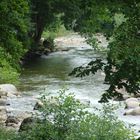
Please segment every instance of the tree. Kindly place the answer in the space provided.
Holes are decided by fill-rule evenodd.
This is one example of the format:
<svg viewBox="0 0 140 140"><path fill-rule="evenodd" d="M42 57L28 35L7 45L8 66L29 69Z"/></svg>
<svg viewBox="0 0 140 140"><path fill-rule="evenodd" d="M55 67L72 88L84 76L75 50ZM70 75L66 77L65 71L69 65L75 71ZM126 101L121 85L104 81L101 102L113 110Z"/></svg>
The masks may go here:
<svg viewBox="0 0 140 140"><path fill-rule="evenodd" d="M101 101L107 101L111 98L116 96L121 99L122 95L116 90L124 87L128 93L133 94L139 94L140 90L140 34L139 36L140 28L140 17L139 19L140 13L140 2L136 0L137 1L127 1L123 0L117 1L109 1L111 0L104 1L100 1L100 4L95 0L83 2L83 7L84 11L82 12L81 16L77 22L77 26L75 26L75 29L87 37L92 41L93 34L99 32L103 33L108 39L111 37L111 39L108 46L109 50L107 54L107 63L103 64L100 60L98 64L93 63L90 65L92 69L88 69L83 67L76 68L74 74L78 71L77 77L80 73L87 76L90 72L95 73L96 70L97 72L97 68L104 70L106 75L105 80L106 83L110 84L109 89L103 95ZM116 24L115 17L116 14L120 14L124 15L125 20L118 25ZM102 67L98 66L102 65Z"/></svg>
<svg viewBox="0 0 140 140"><path fill-rule="evenodd" d="M35 43L38 44L41 37L43 31L45 27L46 26L47 26L52 22L54 18L54 14L52 5L54 2L50 0L47 1L43 0L32 0L31 3L32 17L32 21L34 24L34 30L32 34L33 34L33 38Z"/></svg>
<svg viewBox="0 0 140 140"><path fill-rule="evenodd" d="M56 21L58 15L61 14L61 16L62 20L66 27L70 27L69 26L76 17L78 15L75 13L80 13L77 11L79 7L78 6L80 0L61 0L42 0L32 0L31 3L32 17L32 21L34 25L34 30L31 34L33 37L33 41L34 39L35 44L38 44L44 29L45 28L49 27L52 23Z"/></svg>
<svg viewBox="0 0 140 140"><path fill-rule="evenodd" d="M27 51L30 53L31 52L27 50L34 49L36 45L37 47L44 28L48 28L51 24L57 21L57 18L60 13L65 20L65 24L66 22L66 16L69 22L73 20L72 16L68 17L68 14L65 14L66 12L70 14L69 15L73 15L74 11L76 11L76 1L72 0L71 2L68 0L62 0L64 1L57 0L51 1L53 0L33 0L29 1L21 0L23 1L17 0L1 0L0 5L0 12L1 16L0 27L1 34L0 39L0 80L2 82L12 82L20 75L18 74L20 67L20 61ZM69 8L69 6L72 7L70 12L67 11L67 8ZM67 24L69 24L68 21ZM65 10L62 9L64 8Z"/></svg>
<svg viewBox="0 0 140 140"><path fill-rule="evenodd" d="M18 76L17 71L18 69L19 71L19 63L21 58L26 51L28 42L28 32L30 27L29 24L29 9L28 2L23 0L24 1L16 0L1 0L0 3L0 13L1 17L0 24L0 32L1 30L0 43L0 80L3 82L7 82L7 78L8 79L13 82L13 80L12 75L16 77Z"/></svg>

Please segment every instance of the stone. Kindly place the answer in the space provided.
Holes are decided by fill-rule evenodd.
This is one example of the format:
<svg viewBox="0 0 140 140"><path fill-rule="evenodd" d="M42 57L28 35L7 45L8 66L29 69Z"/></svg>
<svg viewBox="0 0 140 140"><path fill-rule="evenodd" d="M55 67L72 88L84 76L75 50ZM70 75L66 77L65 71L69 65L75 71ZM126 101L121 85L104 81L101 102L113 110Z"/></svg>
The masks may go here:
<svg viewBox="0 0 140 140"><path fill-rule="evenodd" d="M6 119L7 121L7 116L6 112L2 112L4 113L0 113L0 123L5 123Z"/></svg>
<svg viewBox="0 0 140 140"><path fill-rule="evenodd" d="M131 96L126 94L124 94L123 97L124 101L125 100L129 98L131 98Z"/></svg>
<svg viewBox="0 0 140 140"><path fill-rule="evenodd" d="M0 106L0 125L5 126L5 123L7 119L7 111L5 106Z"/></svg>
<svg viewBox="0 0 140 140"><path fill-rule="evenodd" d="M17 117L13 116L8 116L8 117L5 123L6 123L6 127L8 124L15 123L13 124L18 124L19 123L19 119Z"/></svg>
<svg viewBox="0 0 140 140"><path fill-rule="evenodd" d="M15 97L17 96L13 94L8 92L7 95L7 97Z"/></svg>
<svg viewBox="0 0 140 140"><path fill-rule="evenodd" d="M5 106L0 106L0 114L2 112L6 112L6 110Z"/></svg>
<svg viewBox="0 0 140 140"><path fill-rule="evenodd" d="M1 87L0 90L0 98L3 96L7 96L7 92L1 90Z"/></svg>
<svg viewBox="0 0 140 140"><path fill-rule="evenodd" d="M0 106L5 106L7 101L6 99L0 98Z"/></svg>
<svg viewBox="0 0 140 140"><path fill-rule="evenodd" d="M34 110L37 110L43 107L43 103L39 100L38 100L35 105L34 108Z"/></svg>
<svg viewBox="0 0 140 140"><path fill-rule="evenodd" d="M125 100L126 108L132 108L139 107L140 105L140 103L138 99L136 98L129 98Z"/></svg>
<svg viewBox="0 0 140 140"><path fill-rule="evenodd" d="M18 125L14 123L9 123L5 125L7 126L5 127L9 127L13 128L13 130L18 128Z"/></svg>
<svg viewBox="0 0 140 140"><path fill-rule="evenodd" d="M140 115L140 107L135 107L137 108L127 110L124 114L125 115L132 115L137 116L135 115Z"/></svg>
<svg viewBox="0 0 140 140"><path fill-rule="evenodd" d="M138 99L136 98L130 98L126 99L126 102L133 101L137 101L138 103Z"/></svg>
<svg viewBox="0 0 140 140"><path fill-rule="evenodd" d="M19 96L19 93L17 89L14 85L10 84L1 84L0 87L0 96L7 96L8 94L12 94L17 96L18 94Z"/></svg>
<svg viewBox="0 0 140 140"><path fill-rule="evenodd" d="M43 45L43 43L45 39L45 38L42 37L39 42L39 45Z"/></svg>
<svg viewBox="0 0 140 140"><path fill-rule="evenodd" d="M26 129L30 129L30 128L33 124L35 121L36 120L32 117L27 117L29 118L25 118L22 122L19 129L19 132L24 131L28 130Z"/></svg>

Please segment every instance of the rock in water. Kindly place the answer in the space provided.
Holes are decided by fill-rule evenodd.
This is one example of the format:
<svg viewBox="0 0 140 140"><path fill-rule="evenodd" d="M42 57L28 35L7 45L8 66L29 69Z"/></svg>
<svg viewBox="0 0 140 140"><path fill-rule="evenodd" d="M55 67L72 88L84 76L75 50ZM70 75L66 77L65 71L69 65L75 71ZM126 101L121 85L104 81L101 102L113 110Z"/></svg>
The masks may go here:
<svg viewBox="0 0 140 140"><path fill-rule="evenodd" d="M39 100L38 100L35 105L34 108L34 110L37 110L43 107L43 103Z"/></svg>
<svg viewBox="0 0 140 140"><path fill-rule="evenodd" d="M32 127L32 126L36 121L36 119L32 117L27 117L29 118L25 118L22 122L19 129L19 132L24 131L26 131Z"/></svg>
<svg viewBox="0 0 140 140"><path fill-rule="evenodd" d="M14 85L10 84L1 84L0 87L0 96L4 96L13 95L17 95L15 96L19 95L19 93L17 89Z"/></svg>
<svg viewBox="0 0 140 140"><path fill-rule="evenodd" d="M127 100L126 98L125 105L126 103L126 108L135 108L140 106L140 103L138 99L136 98L128 98Z"/></svg>
<svg viewBox="0 0 140 140"><path fill-rule="evenodd" d="M135 115L140 115L140 107L136 107L136 108L128 110L123 114L126 115L132 115L137 116Z"/></svg>

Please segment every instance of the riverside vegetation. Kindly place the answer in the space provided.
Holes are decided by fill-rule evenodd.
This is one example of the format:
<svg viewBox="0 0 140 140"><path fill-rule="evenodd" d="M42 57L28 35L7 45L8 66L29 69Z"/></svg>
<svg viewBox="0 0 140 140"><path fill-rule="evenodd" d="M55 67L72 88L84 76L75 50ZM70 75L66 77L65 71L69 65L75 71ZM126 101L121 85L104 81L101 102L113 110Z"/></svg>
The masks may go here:
<svg viewBox="0 0 140 140"><path fill-rule="evenodd" d="M46 2L45 0L37 1L39 0L33 0L29 2L16 0L10 2L10 3L6 0L1 0L0 5L0 13L2 17L0 23L1 36L0 37L0 83L12 82L10 83L17 82L18 78L20 75L20 65L25 55L30 53L37 48L39 48L39 44L42 34L44 30L57 30L62 24L68 29L72 29L80 33L86 37L88 42L89 43L94 46L95 40L94 33L103 33L109 41L107 56L107 63L104 64L102 68L106 75L105 80L110 86L108 90L104 93L102 97L102 101L106 101L114 96L122 97L120 93L118 93L116 89L125 88L128 93L133 94L139 94L140 72L140 46L139 48L140 40L140 29L139 25L140 5L139 1L135 0L126 2L125 0L115 1L108 0L106 1L102 0L99 4L96 0L89 0L85 2L81 0L62 0L64 1L56 0L52 1L50 0Z"/></svg>
<svg viewBox="0 0 140 140"><path fill-rule="evenodd" d="M116 114L114 112L116 107L108 104L104 104L101 110L96 110L97 114L88 112L86 110L88 106L85 105L80 103L80 101L75 99L74 94L67 94L66 95L65 90L60 90L58 96L53 96L49 99L48 96L43 95L41 99L44 105L40 109L40 114L41 112L43 118L40 120L36 119L32 124L26 125L22 129L19 133L17 133L10 131L2 129L0 129L0 139L3 140L76 140L87 140L85 139L92 140L135 140L135 135L133 131L126 127L124 123L119 120L114 114Z"/></svg>

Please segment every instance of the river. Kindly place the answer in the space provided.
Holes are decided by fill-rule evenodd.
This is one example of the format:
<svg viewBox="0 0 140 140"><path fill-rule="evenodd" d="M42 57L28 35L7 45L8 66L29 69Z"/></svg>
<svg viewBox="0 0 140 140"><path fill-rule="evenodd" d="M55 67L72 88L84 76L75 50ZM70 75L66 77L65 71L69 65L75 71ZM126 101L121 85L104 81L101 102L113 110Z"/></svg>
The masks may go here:
<svg viewBox="0 0 140 140"><path fill-rule="evenodd" d="M75 67L86 64L92 60L94 60L97 58L101 58L106 57L102 54L96 53L92 47L85 43L84 38L76 34L72 34L74 35L69 35L64 37L60 37L55 40L57 47L59 51L52 53L47 56L43 56L40 58L28 63L25 67L21 76L21 82L20 89L23 93L23 94L27 99L29 95L30 96L38 97L41 93L46 94L55 94L61 89L64 87L70 89L66 92L71 92L75 94L76 98L83 100L87 100L91 102L92 105L99 106L98 100L100 99L101 95L108 87L107 85L103 84L104 78L104 73L100 71L95 75L91 75L84 78L77 78L68 76L68 75L73 69ZM123 116L124 111L122 107L119 111L119 118L127 122L127 123L131 123L138 124L134 127L140 130L140 117L132 116ZM30 100L28 100L28 105L26 98L26 108L28 108ZM21 104L23 104L22 102L21 100Z"/></svg>
<svg viewBox="0 0 140 140"><path fill-rule="evenodd" d="M83 38L79 36L75 35L70 35L72 36L62 37L55 40L58 48L60 47L62 51L59 51L52 53L47 56L43 56L35 61L30 62L26 66L24 71L23 72L21 79L23 86L22 85L23 90L25 90L27 94L33 93L39 95L37 94L43 92L52 93L56 93L60 88L61 90L64 86L66 87L71 91L69 92L73 92L80 98L94 98L94 100L98 100L101 94L107 87L108 86L103 84L104 76L103 72L99 72L95 75L91 75L87 77L83 78L77 78L68 76L68 75L75 67L80 66L86 64L92 60L95 60L96 58L100 58L104 57L100 54L95 52L93 48L85 43Z"/></svg>

